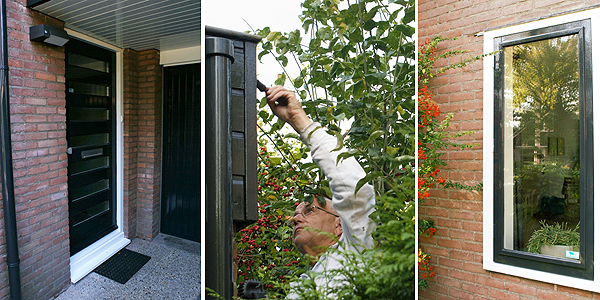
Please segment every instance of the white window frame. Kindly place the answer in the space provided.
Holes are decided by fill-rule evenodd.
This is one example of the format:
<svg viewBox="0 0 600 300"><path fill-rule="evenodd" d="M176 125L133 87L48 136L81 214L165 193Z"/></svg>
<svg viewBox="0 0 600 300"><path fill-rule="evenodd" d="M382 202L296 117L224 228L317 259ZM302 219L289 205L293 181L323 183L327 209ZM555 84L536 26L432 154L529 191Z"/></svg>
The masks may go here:
<svg viewBox="0 0 600 300"><path fill-rule="evenodd" d="M484 57L484 63L483 126L483 161L484 165L483 176L483 224L483 268L486 270L578 289L595 292L600 292L600 266L593 267L594 280L588 280L503 264L494 262L494 184L493 180L494 168L494 56ZM494 38L510 35L515 33L588 19L591 21L592 57L592 77L594 107L600 107L600 50L600 43L593 45L594 41L600 41L600 8L577 12L494 30L484 33L484 54L494 51ZM596 133L599 132L600 113L597 109L593 116L594 148L599 150L594 152L594 156L599 158L600 141ZM600 233L600 204L599 200L600 192L596 192L594 198L594 233ZM594 238L593 253L595 258L600 258L600 238ZM594 159L594 170L600 170L600 161ZM594 176L594 186L600 186L600 176Z"/></svg>

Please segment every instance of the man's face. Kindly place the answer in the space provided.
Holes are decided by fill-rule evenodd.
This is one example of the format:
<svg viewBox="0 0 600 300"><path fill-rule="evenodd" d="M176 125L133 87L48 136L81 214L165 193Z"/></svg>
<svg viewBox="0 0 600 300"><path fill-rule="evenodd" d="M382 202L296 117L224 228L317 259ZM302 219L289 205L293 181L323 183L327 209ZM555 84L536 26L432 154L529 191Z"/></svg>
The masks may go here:
<svg viewBox="0 0 600 300"><path fill-rule="evenodd" d="M335 244L338 240L332 240L330 236L320 232L330 233L339 238L342 231L339 219L340 218L314 207L313 212L305 216L302 215L306 208L314 205L326 210L334 214L336 213L330 203L325 207L321 207L315 198L312 204L303 202L296 207L293 219L294 224L293 241L296 246L302 254L306 254L315 255L324 252L328 246Z"/></svg>

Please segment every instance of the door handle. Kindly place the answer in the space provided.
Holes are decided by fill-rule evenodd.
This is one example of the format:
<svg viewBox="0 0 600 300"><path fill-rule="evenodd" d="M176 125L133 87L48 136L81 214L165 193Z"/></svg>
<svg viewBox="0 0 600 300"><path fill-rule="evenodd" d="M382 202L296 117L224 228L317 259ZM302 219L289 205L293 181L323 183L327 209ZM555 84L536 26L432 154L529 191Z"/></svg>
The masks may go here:
<svg viewBox="0 0 600 300"><path fill-rule="evenodd" d="M69 147L67 150L67 154L72 154L73 152L72 147Z"/></svg>

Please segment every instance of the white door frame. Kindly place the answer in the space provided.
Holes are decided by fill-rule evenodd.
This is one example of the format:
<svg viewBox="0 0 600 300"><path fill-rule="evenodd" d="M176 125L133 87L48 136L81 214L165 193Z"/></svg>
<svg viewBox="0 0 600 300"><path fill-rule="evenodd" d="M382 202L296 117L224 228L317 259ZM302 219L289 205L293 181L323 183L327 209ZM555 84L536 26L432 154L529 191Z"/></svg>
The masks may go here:
<svg viewBox="0 0 600 300"><path fill-rule="evenodd" d="M116 170L117 175L116 182L117 184L116 189L117 197L116 201L117 229L102 238L91 245L70 257L71 282L75 283L84 277L105 261L130 243L129 239L125 238L123 228L123 121L123 49L121 49L96 39L69 29L66 30L69 36L74 37L89 43L116 52L116 119L117 133L116 140L117 158Z"/></svg>

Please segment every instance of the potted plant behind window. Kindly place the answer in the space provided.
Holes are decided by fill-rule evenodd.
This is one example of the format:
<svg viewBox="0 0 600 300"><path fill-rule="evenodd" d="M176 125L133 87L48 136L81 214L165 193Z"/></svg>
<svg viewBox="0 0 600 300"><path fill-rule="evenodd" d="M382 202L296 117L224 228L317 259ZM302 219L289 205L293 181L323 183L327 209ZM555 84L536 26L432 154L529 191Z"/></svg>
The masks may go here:
<svg viewBox="0 0 600 300"><path fill-rule="evenodd" d="M527 245L527 252L536 253L563 258L575 259L579 260L580 243L579 222L574 229L569 229L565 223L552 225L546 224L544 220L540 221L541 228L533 232L533 233Z"/></svg>

